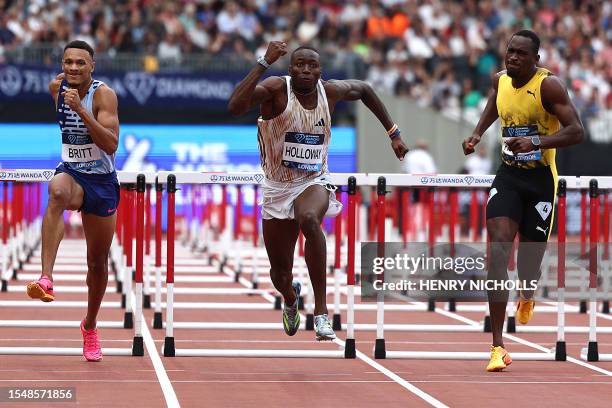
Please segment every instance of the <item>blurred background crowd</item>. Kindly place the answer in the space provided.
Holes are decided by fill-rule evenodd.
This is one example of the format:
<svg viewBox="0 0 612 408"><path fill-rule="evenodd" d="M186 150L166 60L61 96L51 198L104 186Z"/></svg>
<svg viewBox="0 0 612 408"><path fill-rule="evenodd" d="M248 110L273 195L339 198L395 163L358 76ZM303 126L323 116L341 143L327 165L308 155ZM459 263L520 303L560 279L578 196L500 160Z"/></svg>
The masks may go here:
<svg viewBox="0 0 612 408"><path fill-rule="evenodd" d="M156 0L0 0L0 61L56 65L63 44L77 37L95 45L97 63L112 69L143 69L150 72L162 70L246 69L263 52L270 40L288 40L291 49L301 44L309 44L322 50L324 70L343 69L348 76L367 80L380 92L414 98L421 106L429 106L452 115L481 111L493 73L503 68L503 55L510 34L522 28L533 29L542 39L540 63L564 79L584 120L597 115L600 110L612 108L612 6L609 1L529 0L440 1L436 0L359 0L340 1L255 0L233 1L189 0L178 1Z"/></svg>

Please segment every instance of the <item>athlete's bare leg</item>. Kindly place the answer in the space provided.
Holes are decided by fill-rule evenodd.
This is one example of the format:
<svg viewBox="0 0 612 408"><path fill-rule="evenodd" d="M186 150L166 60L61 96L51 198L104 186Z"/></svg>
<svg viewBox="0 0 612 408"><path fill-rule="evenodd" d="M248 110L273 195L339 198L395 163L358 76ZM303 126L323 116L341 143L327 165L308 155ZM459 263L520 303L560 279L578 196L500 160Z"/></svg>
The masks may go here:
<svg viewBox="0 0 612 408"><path fill-rule="evenodd" d="M312 185L302 192L294 202L294 215L305 238L305 259L312 284L315 300L314 315L328 314L326 299L326 257L327 255L325 235L321 227L322 220L328 208L329 202L329 191L320 185Z"/></svg>
<svg viewBox="0 0 612 408"><path fill-rule="evenodd" d="M89 330L96 328L96 321L100 306L107 287L108 275L108 258L116 222L116 214L108 217L102 217L91 214L82 214L84 232L87 245L87 258L88 270L87 274L88 296L88 305L87 314L84 321L84 329Z"/></svg>
<svg viewBox="0 0 612 408"><path fill-rule="evenodd" d="M81 207L83 200L83 189L71 176L65 173L61 173L53 177L48 188L49 195L48 204L43 218L42 229L42 274L52 280L52 273L59 245L64 235L64 225L63 214L64 210L77 210Z"/></svg>
<svg viewBox="0 0 612 408"><path fill-rule="evenodd" d="M518 225L515 221L508 217L496 217L487 220L487 230L490 237L490 252L489 267L487 279L491 280L504 281L508 279L508 275L507 270L510 252L513 244L514 239L518 231ZM508 290L498 290L496 291L488 291L489 306L491 319L491 324L493 339L493 346L499 346L504 347L503 340L503 327L505 320L505 314L508 298Z"/></svg>
<svg viewBox="0 0 612 408"><path fill-rule="evenodd" d="M262 229L264 242L271 267L270 272L271 279L274 286L282 295L286 304L293 305L296 299L295 293L292 287L292 283L293 277L292 272L295 246L299 231L297 220L283 219L264 219L262 222Z"/></svg>
<svg viewBox="0 0 612 408"><path fill-rule="evenodd" d="M521 281L527 281L527 285L532 280L539 280L541 273L541 263L547 246L547 242L538 242L532 241L521 235L517 255L517 268L518 276ZM522 290L520 294L524 299L530 299L533 297L534 291L530 291Z"/></svg>

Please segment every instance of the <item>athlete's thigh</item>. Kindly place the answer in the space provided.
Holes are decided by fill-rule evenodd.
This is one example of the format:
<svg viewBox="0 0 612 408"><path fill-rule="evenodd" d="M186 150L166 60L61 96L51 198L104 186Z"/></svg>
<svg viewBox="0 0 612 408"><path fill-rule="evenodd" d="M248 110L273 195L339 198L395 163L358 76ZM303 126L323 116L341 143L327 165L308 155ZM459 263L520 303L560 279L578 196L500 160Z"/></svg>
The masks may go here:
<svg viewBox="0 0 612 408"><path fill-rule="evenodd" d="M82 187L77 183L73 177L66 173L57 173L52 179L49 184L48 189L49 194L53 194L59 192L66 195L67 199L67 205L66 209L71 210L76 210L80 209L83 203L84 191Z"/></svg>
<svg viewBox="0 0 612 408"><path fill-rule="evenodd" d="M521 235L530 241L539 242L547 242L551 229L554 216L555 194L555 180L551 173L544 171L537 171L534 175L532 182L533 187L523 203L523 219L520 225L519 231Z"/></svg>
<svg viewBox="0 0 612 408"><path fill-rule="evenodd" d="M523 217L523 198L521 193L513 181L508 176L497 174L489 192L489 196L486 207L486 215L487 221L494 218L505 217L512 219L516 223L520 225Z"/></svg>
<svg viewBox="0 0 612 408"><path fill-rule="evenodd" d="M330 192L323 185L314 184L305 189L294 201L294 218L299 221L302 215L310 211L314 212L318 218L319 222L321 222L329 206L329 198Z"/></svg>
<svg viewBox="0 0 612 408"><path fill-rule="evenodd" d="M264 219L262 222L262 229L265 247L268 254L269 260L272 268L284 270L284 269L291 270L293 266L293 261L295 246L299 231L299 227L296 220L288 219Z"/></svg>
<svg viewBox="0 0 612 408"><path fill-rule="evenodd" d="M82 216L83 227L87 245L87 251L88 259L99 260L107 257L109 252L115 230L116 222L116 213L110 216L104 217L88 213L83 213Z"/></svg>

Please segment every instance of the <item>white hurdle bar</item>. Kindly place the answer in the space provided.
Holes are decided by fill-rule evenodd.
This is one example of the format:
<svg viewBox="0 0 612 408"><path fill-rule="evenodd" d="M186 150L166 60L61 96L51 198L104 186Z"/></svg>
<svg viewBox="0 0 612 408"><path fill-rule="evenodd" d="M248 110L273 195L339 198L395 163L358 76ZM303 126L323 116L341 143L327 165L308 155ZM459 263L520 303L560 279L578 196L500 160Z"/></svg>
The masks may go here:
<svg viewBox="0 0 612 408"><path fill-rule="evenodd" d="M419 351L386 351L386 358L397 359L421 359L425 360L429 359L438 360L489 360L491 354L487 352L469 352ZM538 353L534 352L526 352L512 353L512 360L533 361L555 361L555 354L554 350L549 352L542 352Z"/></svg>

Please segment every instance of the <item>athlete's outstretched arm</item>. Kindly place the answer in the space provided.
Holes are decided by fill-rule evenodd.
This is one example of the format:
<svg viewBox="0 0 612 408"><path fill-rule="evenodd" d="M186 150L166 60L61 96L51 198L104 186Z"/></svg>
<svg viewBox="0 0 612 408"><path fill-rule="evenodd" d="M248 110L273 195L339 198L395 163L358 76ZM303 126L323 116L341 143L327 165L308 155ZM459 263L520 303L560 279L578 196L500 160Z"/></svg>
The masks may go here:
<svg viewBox="0 0 612 408"><path fill-rule="evenodd" d="M361 100L364 104L378 119L384 127L386 131L390 131L395 126L385 106L368 83L358 80L331 80L326 82L325 87L331 109L335 108L335 103L339 101L348 101ZM394 151L398 159L402 160L408 151L408 149L399 135L392 139L391 143Z"/></svg>
<svg viewBox="0 0 612 408"><path fill-rule="evenodd" d="M75 112L80 116L87 128L92 139L96 145L108 154L112 154L117 150L118 144L119 127L118 112L118 104L117 97L114 91L106 86L99 87L94 95L93 108L94 113L97 113L96 117L89 113L81 103L77 88L69 89L63 92L65 103Z"/></svg>
<svg viewBox="0 0 612 408"><path fill-rule="evenodd" d="M542 81L541 88L541 93L542 103L546 111L557 117L562 126L559 131L549 136L540 139L541 144L540 148L553 148L570 146L581 143L584 139L584 129L576 109L570 99L566 89L559 78L555 76L549 76ZM530 138L519 137L521 138L513 138L508 141L508 146L516 153L533 151L534 147Z"/></svg>
<svg viewBox="0 0 612 408"><path fill-rule="evenodd" d="M263 65L257 63L240 83L235 88L230 98L228 105L228 109L231 114L235 116L239 116L244 114L254 107L272 99L273 93L272 83L269 77L260 84L257 84L266 69ZM286 47L286 43L277 41L271 41L264 57L267 63L272 64L287 53Z"/></svg>
<svg viewBox="0 0 612 408"><path fill-rule="evenodd" d="M505 72L503 71L496 74L493 79L493 83L488 98L487 103L471 136L465 139L462 144L463 150L465 155L473 153L475 147L480 141L482 136L485 132L498 117L498 113L496 103L498 89L499 77Z"/></svg>

